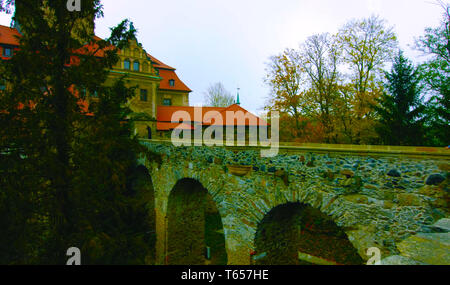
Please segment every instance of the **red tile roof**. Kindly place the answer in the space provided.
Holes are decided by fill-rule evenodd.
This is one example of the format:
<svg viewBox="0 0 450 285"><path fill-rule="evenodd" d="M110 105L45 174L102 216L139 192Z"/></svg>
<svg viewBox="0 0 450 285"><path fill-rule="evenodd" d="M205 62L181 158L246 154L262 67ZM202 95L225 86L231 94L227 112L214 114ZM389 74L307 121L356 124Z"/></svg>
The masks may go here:
<svg viewBox="0 0 450 285"><path fill-rule="evenodd" d="M215 111L219 112L219 113L225 109L226 108L207 107L199 108L201 107L183 106L158 106L157 109L157 121L164 122L171 122L173 114L178 111L183 111L188 113L192 121L194 121L198 118L195 117L195 111L199 111L199 116L201 113L201 118L198 120L203 120L206 113L210 111Z"/></svg>
<svg viewBox="0 0 450 285"><path fill-rule="evenodd" d="M0 43L3 44L15 46L19 46L19 41L17 37L19 37L21 36L19 32L14 28L11 28L6 26L0 25Z"/></svg>
<svg viewBox="0 0 450 285"><path fill-rule="evenodd" d="M165 64L151 55L149 54L147 54L150 59L152 62L155 68L161 69L162 68L167 69L174 70L176 69Z"/></svg>
<svg viewBox="0 0 450 285"><path fill-rule="evenodd" d="M192 90L181 81L177 75L175 71L176 69L172 67L165 64L156 58L149 54L147 54L151 61L153 65L159 72L160 77L162 77L162 81L161 81L159 89L162 90L192 92ZM170 86L170 80L174 80L174 86Z"/></svg>
<svg viewBox="0 0 450 285"><path fill-rule="evenodd" d="M160 69L159 70L159 74L162 79L160 83L159 89L162 90L177 91L192 92L192 90L188 87L181 81L177 75L174 70ZM170 80L174 80L174 86L170 86Z"/></svg>
<svg viewBox="0 0 450 285"><path fill-rule="evenodd" d="M223 121L222 120L223 125L229 126L227 125L234 126L241 125L242 121L238 119L236 119L236 114L239 114L239 112L243 112L242 113L245 117L241 119L244 119L244 125L247 126L266 126L268 125L266 121L262 119L241 107L240 105L234 104L233 104L221 112L220 115ZM213 117L212 125L216 121ZM230 117L227 116L230 115Z"/></svg>
<svg viewBox="0 0 450 285"><path fill-rule="evenodd" d="M207 126L216 123L220 122L217 118L217 116L222 116L222 125L227 125L227 117L230 121L234 118L228 118L228 115L234 114L237 112L241 112L246 117L243 125L240 120L233 119L235 120L230 124L235 126L239 125L252 126L265 126L269 124L265 121L248 111L236 104L234 104L226 108L220 107L202 107L180 106L158 106L157 113L157 122L172 122L172 117L175 113L179 111L183 111L188 113L191 121L195 122L200 123ZM211 111L215 111L215 113L206 114ZM197 114L199 118L195 116Z"/></svg>

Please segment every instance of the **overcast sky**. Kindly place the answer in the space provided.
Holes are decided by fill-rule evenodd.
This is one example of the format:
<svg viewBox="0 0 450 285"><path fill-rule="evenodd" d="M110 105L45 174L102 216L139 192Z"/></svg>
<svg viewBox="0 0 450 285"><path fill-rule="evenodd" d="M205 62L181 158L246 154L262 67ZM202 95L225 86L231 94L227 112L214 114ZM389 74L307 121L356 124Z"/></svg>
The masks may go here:
<svg viewBox="0 0 450 285"><path fill-rule="evenodd" d="M280 53L286 48L295 48L310 35L326 32L334 33L349 20L367 17L374 14L386 19L389 25L393 26L398 36L401 47L410 58L420 61L420 56L409 47L414 43L414 39L422 35L425 27L436 27L441 19L442 9L435 4L435 0L202 0L166 0L162 1L138 0L103 0L105 17L97 21L96 33L101 37L108 37L109 28L119 23L122 19L127 18L134 22L138 32L138 39L148 52L165 63L176 68L179 76L194 92L190 96L191 105L202 104L204 92L211 83L222 82L228 90L235 94L237 86L241 88L240 95L242 106L253 112L260 112L269 93L269 88L264 84L265 64L270 56ZM0 24L9 25L11 18L1 13Z"/></svg>

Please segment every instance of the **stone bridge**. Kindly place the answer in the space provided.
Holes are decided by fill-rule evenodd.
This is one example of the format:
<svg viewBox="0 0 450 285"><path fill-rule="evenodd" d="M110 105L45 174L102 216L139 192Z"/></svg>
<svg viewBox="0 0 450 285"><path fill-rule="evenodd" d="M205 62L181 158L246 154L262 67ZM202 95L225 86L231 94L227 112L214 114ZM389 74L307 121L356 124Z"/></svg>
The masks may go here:
<svg viewBox="0 0 450 285"><path fill-rule="evenodd" d="M377 254L368 253L368 248L379 248L383 264L450 264L449 221L449 191L450 151L445 149L423 148L317 145L283 146L275 158L262 158L258 148L220 147L175 147L170 142L142 140L142 144L160 158L155 160L141 159L139 165L146 189L152 191L150 209L156 233L154 264L227 264L232 265L267 264L364 264Z"/></svg>

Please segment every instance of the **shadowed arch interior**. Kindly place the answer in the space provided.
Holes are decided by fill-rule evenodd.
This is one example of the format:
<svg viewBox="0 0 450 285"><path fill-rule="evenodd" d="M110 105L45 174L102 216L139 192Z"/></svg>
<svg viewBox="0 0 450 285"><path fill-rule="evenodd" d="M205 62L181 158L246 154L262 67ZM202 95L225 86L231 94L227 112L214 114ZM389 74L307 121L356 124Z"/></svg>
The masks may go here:
<svg viewBox="0 0 450 285"><path fill-rule="evenodd" d="M348 265L353 264L361 264L364 262L350 242L345 232L334 223L331 218L312 207L301 203L287 203L274 208L265 216L258 226L255 238L256 253L253 259L255 264L262 265L304 265L321 264L325 265L340 264Z"/></svg>
<svg viewBox="0 0 450 285"><path fill-rule="evenodd" d="M145 203L148 210L148 217L134 217L133 220L147 218L148 230L146 233L145 241L149 244L150 248L150 252L146 259L146 264L153 265L155 262L156 250L156 223L155 200L155 194L152 180L150 175L146 167L139 165L134 170L130 177L129 183L130 183L128 188L130 192L129 195L137 197L141 203Z"/></svg>
<svg viewBox="0 0 450 285"><path fill-rule="evenodd" d="M167 215L168 223L166 247L166 263L177 265L223 265L227 264L227 257L225 247L225 239L223 230L223 226L219 212L212 197L202 185L198 181L191 179L181 179L175 186L170 194L169 199Z"/></svg>

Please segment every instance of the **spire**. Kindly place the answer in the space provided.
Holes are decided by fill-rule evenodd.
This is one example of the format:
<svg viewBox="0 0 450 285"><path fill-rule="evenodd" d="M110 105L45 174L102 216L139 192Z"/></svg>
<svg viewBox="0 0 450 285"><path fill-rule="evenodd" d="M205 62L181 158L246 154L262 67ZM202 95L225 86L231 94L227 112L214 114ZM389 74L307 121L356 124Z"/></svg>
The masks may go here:
<svg viewBox="0 0 450 285"><path fill-rule="evenodd" d="M11 25L10 25L11 27L16 29L21 35L23 35L21 31L21 28L19 23L16 19L16 11L14 11L14 14L11 20Z"/></svg>
<svg viewBox="0 0 450 285"><path fill-rule="evenodd" d="M237 88L237 99L236 104L239 105L240 105L240 99L239 92L240 88Z"/></svg>

